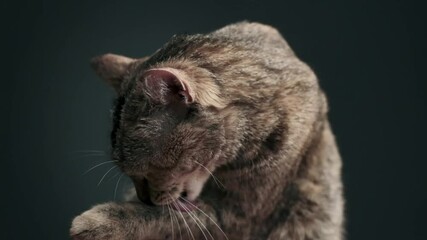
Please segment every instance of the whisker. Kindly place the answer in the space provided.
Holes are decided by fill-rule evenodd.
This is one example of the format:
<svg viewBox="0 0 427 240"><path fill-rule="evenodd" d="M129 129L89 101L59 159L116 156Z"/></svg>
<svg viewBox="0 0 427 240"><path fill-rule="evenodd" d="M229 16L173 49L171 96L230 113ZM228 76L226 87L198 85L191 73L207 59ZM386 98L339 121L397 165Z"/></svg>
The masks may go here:
<svg viewBox="0 0 427 240"><path fill-rule="evenodd" d="M174 227L173 223L171 210L169 204L167 204L168 211L170 218L171 222L172 234L172 240L174 240L174 235L175 237L174 231Z"/></svg>
<svg viewBox="0 0 427 240"><path fill-rule="evenodd" d="M183 215L179 210L178 212L181 216L185 224L187 229L187 234L188 232L190 236L191 234L192 239L195 240L194 236L190 228L185 219ZM174 202L171 203L174 204L175 208L179 209L176 205L176 203Z"/></svg>
<svg viewBox="0 0 427 240"><path fill-rule="evenodd" d="M199 165L205 169L213 178L218 187L223 187L221 188L225 189L225 187L223 183L215 176L214 175L207 167L197 161L194 162ZM220 183L221 185L221 186L219 185Z"/></svg>
<svg viewBox="0 0 427 240"><path fill-rule="evenodd" d="M75 153L88 152L96 152L105 153L105 151L99 150L95 150L89 149L87 150L79 150L71 151L71 153Z"/></svg>
<svg viewBox="0 0 427 240"><path fill-rule="evenodd" d="M110 181L114 178L118 176L121 172L119 171L116 173L111 177L106 181Z"/></svg>
<svg viewBox="0 0 427 240"><path fill-rule="evenodd" d="M198 207L189 201L184 198L180 197L182 199L194 207L202 213L213 222L213 225L214 223L219 230L220 230L227 240L229 240L227 236L222 229L211 217Z"/></svg>
<svg viewBox="0 0 427 240"><path fill-rule="evenodd" d="M85 153L87 154L83 154L78 157L82 157L97 156L106 156L106 154L104 153Z"/></svg>
<svg viewBox="0 0 427 240"><path fill-rule="evenodd" d="M119 177L115 187L114 194L114 202L116 198L116 194L117 192L118 186L122 177L123 177L124 173L121 173L120 177Z"/></svg>
<svg viewBox="0 0 427 240"><path fill-rule="evenodd" d="M94 153L105 154L105 151L95 150L74 150L76 151L72 151L68 153L72 154L87 153Z"/></svg>
<svg viewBox="0 0 427 240"><path fill-rule="evenodd" d="M88 173L94 169L100 166L105 164L115 162L119 162L116 160L110 160L112 161L108 161L100 163L91 168L82 174L84 175Z"/></svg>
<svg viewBox="0 0 427 240"><path fill-rule="evenodd" d="M108 158L110 157L105 154L92 153L90 154L85 154L73 156L72 157L73 160L87 159L91 159Z"/></svg>
<svg viewBox="0 0 427 240"><path fill-rule="evenodd" d="M67 153L74 159L78 159L90 157L106 157L107 155L105 151L91 150L75 150L77 151L72 151Z"/></svg>
<svg viewBox="0 0 427 240"><path fill-rule="evenodd" d="M180 239L182 240L182 237L181 228L177 217L175 211L174 212L171 208L171 214L172 212L175 221L176 221L180 236Z"/></svg>
<svg viewBox="0 0 427 240"><path fill-rule="evenodd" d="M99 186L103 180L108 174L111 170L115 169L117 166L114 166L108 170L103 176L99 182L97 186Z"/></svg>
<svg viewBox="0 0 427 240"><path fill-rule="evenodd" d="M186 210L188 214L193 220L196 224L202 233L205 239L206 240L207 240L207 238L204 232L198 222L194 217L192 213L189 210L184 204L181 204L178 200L178 204L179 204Z"/></svg>
<svg viewBox="0 0 427 240"><path fill-rule="evenodd" d="M214 240L214 238L207 227L206 226L195 213L188 212L190 213L188 214L193 214L193 215L196 219L203 227L208 233L212 240Z"/></svg>

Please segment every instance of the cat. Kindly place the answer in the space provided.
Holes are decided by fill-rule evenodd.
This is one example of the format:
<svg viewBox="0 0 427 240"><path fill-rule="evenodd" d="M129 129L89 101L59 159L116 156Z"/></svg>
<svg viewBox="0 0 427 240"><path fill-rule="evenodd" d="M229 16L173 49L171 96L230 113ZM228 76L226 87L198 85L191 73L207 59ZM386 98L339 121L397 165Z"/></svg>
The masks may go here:
<svg viewBox="0 0 427 240"><path fill-rule="evenodd" d="M250 22L238 22L207 34L175 35L165 45L150 56L138 59L112 54L106 54L92 59L92 65L98 75L109 83L117 93L111 137L112 157L123 172L131 178L135 187L133 195L124 203L112 202L98 205L78 216L73 220L70 232L72 239L241 239L336 240L343 239L343 204L340 156L327 117L327 101L312 70L296 56L279 32L271 26Z"/></svg>

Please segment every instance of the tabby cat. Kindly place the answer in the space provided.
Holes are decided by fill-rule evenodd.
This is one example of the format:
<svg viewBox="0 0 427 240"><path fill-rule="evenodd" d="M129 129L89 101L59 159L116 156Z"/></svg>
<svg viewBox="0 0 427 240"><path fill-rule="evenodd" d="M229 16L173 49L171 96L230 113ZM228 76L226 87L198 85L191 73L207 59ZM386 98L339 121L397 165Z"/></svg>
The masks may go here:
<svg viewBox="0 0 427 240"><path fill-rule="evenodd" d="M173 36L163 47L150 56L138 59L111 54L106 54L92 59L92 65L99 76L108 82L117 92L111 137L113 158L122 171L130 177L135 185L134 193L125 203L113 202L97 205L74 219L70 231L73 239L235 239L339 240L343 238L343 205L340 158L327 116L327 101L314 73L307 65L297 58L287 43L275 28L258 23L240 22L207 34Z"/></svg>

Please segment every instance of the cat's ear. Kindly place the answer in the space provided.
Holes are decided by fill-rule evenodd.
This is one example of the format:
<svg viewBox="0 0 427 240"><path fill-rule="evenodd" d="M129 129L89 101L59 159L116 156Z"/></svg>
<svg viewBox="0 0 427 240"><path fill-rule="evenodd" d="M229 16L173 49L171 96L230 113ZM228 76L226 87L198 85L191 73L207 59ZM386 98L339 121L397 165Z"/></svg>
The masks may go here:
<svg viewBox="0 0 427 240"><path fill-rule="evenodd" d="M118 92L120 90L120 86L124 76L129 66L133 62L137 60L120 55L110 54L105 54L100 56L94 57L91 61L91 65L99 77L103 79Z"/></svg>
<svg viewBox="0 0 427 240"><path fill-rule="evenodd" d="M188 76L182 71L177 69L169 68L159 68L157 69L152 69L145 72L142 80L144 81L146 92L150 99L155 103L161 104L182 103L189 104L194 101L194 94L189 82L188 81Z"/></svg>

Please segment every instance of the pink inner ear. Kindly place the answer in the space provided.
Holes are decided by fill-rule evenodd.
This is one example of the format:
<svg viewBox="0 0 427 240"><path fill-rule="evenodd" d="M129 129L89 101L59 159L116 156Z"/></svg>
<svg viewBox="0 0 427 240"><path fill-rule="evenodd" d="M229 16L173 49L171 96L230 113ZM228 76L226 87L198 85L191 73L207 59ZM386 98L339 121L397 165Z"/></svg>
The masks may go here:
<svg viewBox="0 0 427 240"><path fill-rule="evenodd" d="M144 75L144 80L149 94L152 99L157 102L166 104L172 102L181 101L183 97L186 104L193 102L193 98L190 89L183 79L183 74L178 71L180 70L170 69L153 69L147 71Z"/></svg>

